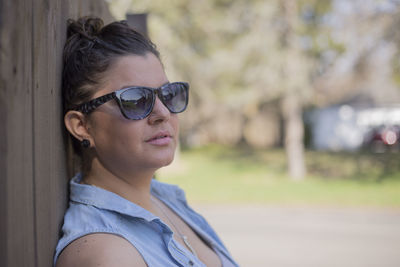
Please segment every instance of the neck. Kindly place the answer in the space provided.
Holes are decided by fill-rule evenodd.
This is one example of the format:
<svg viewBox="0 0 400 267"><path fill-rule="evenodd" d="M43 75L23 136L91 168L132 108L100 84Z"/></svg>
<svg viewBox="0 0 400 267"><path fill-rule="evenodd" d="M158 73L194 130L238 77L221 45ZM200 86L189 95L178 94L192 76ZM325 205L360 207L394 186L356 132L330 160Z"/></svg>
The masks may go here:
<svg viewBox="0 0 400 267"><path fill-rule="evenodd" d="M114 193L144 208L148 210L152 209L152 205L150 197L150 193L151 181L156 170L142 170L132 171L133 174L128 175L123 173L114 173L103 166L97 159L93 159L91 163L91 167L87 174L83 177L83 182L89 184L99 187Z"/></svg>

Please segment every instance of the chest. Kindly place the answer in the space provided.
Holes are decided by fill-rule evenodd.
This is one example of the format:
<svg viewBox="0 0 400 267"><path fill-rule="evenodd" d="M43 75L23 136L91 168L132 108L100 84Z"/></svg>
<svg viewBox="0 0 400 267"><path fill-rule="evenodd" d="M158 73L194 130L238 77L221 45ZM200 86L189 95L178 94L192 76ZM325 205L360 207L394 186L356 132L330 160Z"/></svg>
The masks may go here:
<svg viewBox="0 0 400 267"><path fill-rule="evenodd" d="M181 229L182 233L188 237L188 241L197 255L197 257L194 255L173 228L166 228L165 224L160 222L154 221L150 223L140 221L124 220L120 222L121 224L121 231L120 235L127 239L139 252L149 267L168 266L185 266L190 267L195 266L200 267L211 266L209 267L221 266L221 260L215 251L210 247L184 222L177 222Z"/></svg>
<svg viewBox="0 0 400 267"><path fill-rule="evenodd" d="M212 247L212 245L203 238L202 238L200 234L195 232L181 217L170 208L159 200L155 203L158 208L157 212L157 216L161 219L163 223L167 225L172 232L173 241L179 244L181 249L194 255L203 263L207 266L221 266L221 261L219 257Z"/></svg>

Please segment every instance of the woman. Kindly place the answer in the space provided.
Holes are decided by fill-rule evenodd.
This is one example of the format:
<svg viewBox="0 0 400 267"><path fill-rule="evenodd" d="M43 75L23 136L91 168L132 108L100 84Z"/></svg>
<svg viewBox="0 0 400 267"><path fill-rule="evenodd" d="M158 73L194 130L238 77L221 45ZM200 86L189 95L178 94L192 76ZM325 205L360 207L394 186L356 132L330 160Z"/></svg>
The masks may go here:
<svg viewBox="0 0 400 267"><path fill-rule="evenodd" d="M75 152L82 157L82 173L76 175L70 182L70 203L64 218L63 235L57 246L54 263L57 267L100 266L237 266L218 237L205 220L188 206L183 191L177 187L156 181L152 178L156 170L171 163L178 140L178 121L177 114L185 110L188 102L188 84L183 82L168 82L155 45L123 22L116 22L103 26L102 19L85 17L68 23L67 42L64 49L63 90L65 114L64 123L73 139Z"/></svg>

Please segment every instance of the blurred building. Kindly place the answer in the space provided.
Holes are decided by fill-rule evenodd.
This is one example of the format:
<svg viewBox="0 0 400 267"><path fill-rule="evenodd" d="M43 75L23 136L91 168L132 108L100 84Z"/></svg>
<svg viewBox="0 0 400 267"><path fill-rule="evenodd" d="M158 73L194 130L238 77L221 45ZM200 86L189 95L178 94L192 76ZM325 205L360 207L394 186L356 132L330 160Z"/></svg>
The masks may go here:
<svg viewBox="0 0 400 267"><path fill-rule="evenodd" d="M359 107L358 105L346 104L341 104L324 108L316 109L307 113L305 121L309 125L311 134L311 147L318 150L322 150L339 151L343 150L348 151L354 151L364 147L372 150L376 152L383 152L389 149L398 150L400 139L400 105Z"/></svg>

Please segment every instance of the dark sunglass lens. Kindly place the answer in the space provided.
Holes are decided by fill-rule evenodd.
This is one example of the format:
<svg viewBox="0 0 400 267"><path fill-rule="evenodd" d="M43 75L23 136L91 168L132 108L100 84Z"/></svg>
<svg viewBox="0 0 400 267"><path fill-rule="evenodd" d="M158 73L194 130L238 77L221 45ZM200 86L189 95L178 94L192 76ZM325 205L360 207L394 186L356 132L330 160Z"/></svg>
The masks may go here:
<svg viewBox="0 0 400 267"><path fill-rule="evenodd" d="M183 112L186 108L188 100L188 89L186 84L182 83L172 83L167 86L161 90L163 101L163 102L166 106L172 113L176 113Z"/></svg>
<svg viewBox="0 0 400 267"><path fill-rule="evenodd" d="M121 104L125 114L128 118L136 120L145 118L150 112L153 101L153 95L151 89L139 88L133 88L128 90L127 90L121 94L120 98L121 100Z"/></svg>

